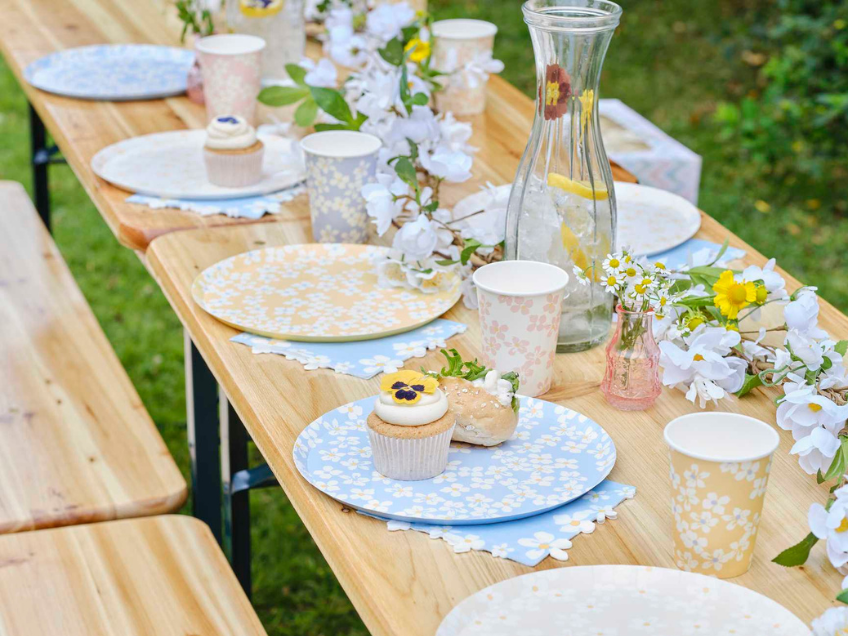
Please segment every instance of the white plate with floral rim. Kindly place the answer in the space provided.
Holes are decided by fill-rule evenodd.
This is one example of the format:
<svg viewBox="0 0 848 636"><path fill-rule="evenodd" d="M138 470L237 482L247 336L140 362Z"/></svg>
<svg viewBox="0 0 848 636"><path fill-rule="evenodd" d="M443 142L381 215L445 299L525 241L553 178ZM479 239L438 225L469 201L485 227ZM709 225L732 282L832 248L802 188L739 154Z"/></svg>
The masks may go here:
<svg viewBox="0 0 848 636"><path fill-rule="evenodd" d="M192 284L192 297L206 311L222 322L247 332L276 339L315 342L344 342L368 340L406 332L428 323L447 312L460 298L460 279L455 273L448 273L444 290L431 293L378 285L374 260L389 253L387 247L330 243L312 243L264 248L237 255L219 262L203 271Z"/></svg>
<svg viewBox="0 0 848 636"><path fill-rule="evenodd" d="M211 184L207 177L203 153L206 134L205 130L183 130L149 134L120 141L101 150L92 158L92 168L98 176L118 187L139 194L173 199L220 200L264 195L296 185L305 179L305 172L292 140L274 135L259 135L265 146L261 179L256 184L237 188L222 187Z"/></svg>
<svg viewBox="0 0 848 636"><path fill-rule="evenodd" d="M142 44L116 44L78 47L58 51L38 59L27 66L24 71L24 77L30 84L44 91L79 99L114 101L157 99L181 94L186 91L188 73L196 57L193 51L181 48Z"/></svg>
<svg viewBox="0 0 848 636"><path fill-rule="evenodd" d="M693 237L700 228L701 219L699 210L689 201L673 193L644 185L615 182L617 213L617 247L627 246L638 256L657 254L674 248ZM453 213L455 219L461 219L479 210L488 208L493 218L501 218L508 201L511 185L503 185L495 188L487 189L464 198L454 206ZM470 226L481 223L482 215L469 218L465 223Z"/></svg>
<svg viewBox="0 0 848 636"><path fill-rule="evenodd" d="M294 461L302 475L314 486L331 497L353 508L385 518L411 522L458 525L488 524L524 518L554 509L587 493L605 479L614 466L616 451L612 439L597 423L566 407L533 398L520 397L519 425L513 438L495 447L484 447L452 442L446 471L433 479L417 481L400 481L388 479L373 469L366 420L374 405L374 397L350 403L329 412L305 427L294 445Z"/></svg>
<svg viewBox="0 0 848 636"><path fill-rule="evenodd" d="M712 577L670 569L620 565L605 565L560 568L533 573L509 579L488 587L465 599L448 614L438 629L436 636L603 636L629 636L639 634L654 636L708 635L713 636L810 636L810 631L804 623L781 605L752 590Z"/></svg>

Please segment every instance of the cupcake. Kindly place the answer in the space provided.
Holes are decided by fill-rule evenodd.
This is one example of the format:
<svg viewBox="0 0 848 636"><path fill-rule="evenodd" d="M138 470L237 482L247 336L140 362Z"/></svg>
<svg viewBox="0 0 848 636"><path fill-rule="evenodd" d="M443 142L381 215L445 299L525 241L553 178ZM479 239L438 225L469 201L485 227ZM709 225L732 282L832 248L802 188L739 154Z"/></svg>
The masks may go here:
<svg viewBox="0 0 848 636"><path fill-rule="evenodd" d="M455 416L449 412L447 398L439 388L439 380L432 376L409 370L404 370L383 376L381 383L381 392L375 402L374 410L367 418L368 432L372 450L372 459L375 469L388 478L405 481L430 479L440 474L446 469L450 441L455 427Z"/></svg>
<svg viewBox="0 0 848 636"><path fill-rule="evenodd" d="M519 376L513 372L502 374L498 371L479 364L476 360L466 363L455 349L441 351L449 363L439 374L440 384L448 401L449 411L457 418L452 440L483 446L494 446L512 438L518 423L519 400L515 395L519 386Z"/></svg>
<svg viewBox="0 0 848 636"><path fill-rule="evenodd" d="M204 155L207 174L210 183L218 186L234 188L248 186L256 183L262 178L262 164L264 152L264 144L257 139L256 132L242 117L230 116L222 116L213 119L206 129L207 134L204 149Z"/></svg>

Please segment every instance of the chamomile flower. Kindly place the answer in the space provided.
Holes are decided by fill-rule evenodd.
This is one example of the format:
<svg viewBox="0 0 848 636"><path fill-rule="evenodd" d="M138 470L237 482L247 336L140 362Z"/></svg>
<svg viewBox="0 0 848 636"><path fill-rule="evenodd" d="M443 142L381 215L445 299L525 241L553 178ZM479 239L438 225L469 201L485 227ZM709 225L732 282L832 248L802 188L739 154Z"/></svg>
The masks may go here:
<svg viewBox="0 0 848 636"><path fill-rule="evenodd" d="M620 253L609 254L603 262L602 266L605 272L609 274L618 275L620 272L624 264Z"/></svg>
<svg viewBox="0 0 848 636"><path fill-rule="evenodd" d="M575 277L579 284L586 286L590 283L589 277L584 269L576 265L573 268L573 273Z"/></svg>
<svg viewBox="0 0 848 636"><path fill-rule="evenodd" d="M603 280L603 284L605 291L612 293L617 293L623 282L619 277L611 273Z"/></svg>

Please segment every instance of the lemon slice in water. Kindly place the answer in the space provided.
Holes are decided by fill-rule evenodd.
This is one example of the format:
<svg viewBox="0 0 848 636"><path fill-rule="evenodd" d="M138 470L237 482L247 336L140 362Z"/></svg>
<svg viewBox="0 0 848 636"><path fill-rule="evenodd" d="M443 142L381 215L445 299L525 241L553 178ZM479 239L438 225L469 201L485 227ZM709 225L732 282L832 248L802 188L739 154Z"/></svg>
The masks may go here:
<svg viewBox="0 0 848 636"><path fill-rule="evenodd" d="M609 198L609 193L603 184L595 184L594 189L592 184L586 181L573 180L560 174L552 172L548 174L547 183L548 185L590 200L605 200Z"/></svg>

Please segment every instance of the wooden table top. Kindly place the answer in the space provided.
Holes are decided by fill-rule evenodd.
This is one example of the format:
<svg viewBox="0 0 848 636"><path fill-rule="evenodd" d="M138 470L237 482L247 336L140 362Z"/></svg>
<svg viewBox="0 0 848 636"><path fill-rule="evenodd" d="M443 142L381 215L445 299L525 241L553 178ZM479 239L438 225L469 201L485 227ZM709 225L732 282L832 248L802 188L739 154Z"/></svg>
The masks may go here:
<svg viewBox="0 0 848 636"><path fill-rule="evenodd" d="M0 537L0 606L0 634L11 636L266 636L265 631L208 527L200 521L187 516L161 516L147 519L117 521L26 533Z"/></svg>
<svg viewBox="0 0 848 636"><path fill-rule="evenodd" d="M346 402L378 393L378 379L364 380L326 370L305 371L300 364L277 355L254 355L248 347L228 341L237 331L207 315L191 299L190 286L198 272L222 259L258 247L309 242L309 223L294 219L279 223L174 233L155 240L147 254L149 267L233 405L371 632L377 635L432 636L443 617L462 599L486 586L533 569L480 551L456 555L446 543L415 532L388 532L384 523L352 513L308 484L293 465L292 450L297 435L310 421ZM637 564L674 567L667 451L661 435L664 425L674 417L698 410L678 391L665 389L653 409L629 414L609 407L598 389L605 365L602 347L583 353L557 355L553 389L542 398L569 406L600 423L612 436L619 454L610 479L637 487L637 496L619 507L620 518L598 527L592 535L576 538L567 565L548 558L535 569L592 564ZM788 454L793 442L790 435L781 431L781 446L775 458L752 570L733 581L768 595L808 621L828 608L843 578L829 564L820 545L804 568L786 569L769 562L771 558L806 535L809 503L826 500L827 490L799 468L797 458ZM459 303L445 317L470 325L466 333L449 340L466 358L479 355L480 332L477 316ZM743 399L730 398L721 408L775 422L774 393L758 390ZM721 244L726 239L747 251L746 262L762 265L766 259L704 214L699 237ZM820 324L834 335L848 333L848 318L823 301ZM442 360L433 352L420 362L427 368L441 368ZM799 283L790 277L787 281L791 290Z"/></svg>
<svg viewBox="0 0 848 636"><path fill-rule="evenodd" d="M0 181L0 419L0 533L170 512L179 508L187 495L185 481L135 390L21 184Z"/></svg>

